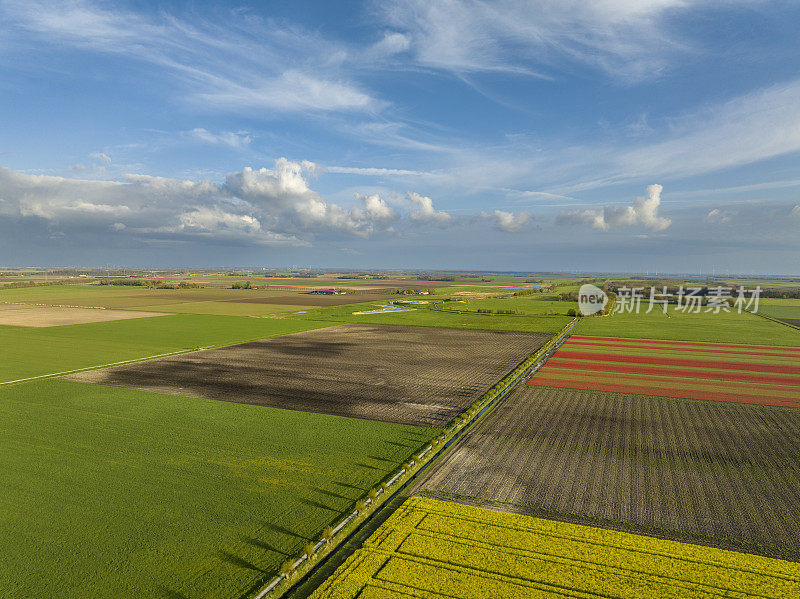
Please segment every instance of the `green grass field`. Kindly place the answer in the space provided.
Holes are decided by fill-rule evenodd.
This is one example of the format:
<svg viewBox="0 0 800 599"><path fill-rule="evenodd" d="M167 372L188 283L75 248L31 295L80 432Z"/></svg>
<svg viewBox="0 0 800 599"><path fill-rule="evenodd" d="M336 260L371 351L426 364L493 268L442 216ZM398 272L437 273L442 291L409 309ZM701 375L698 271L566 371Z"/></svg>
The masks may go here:
<svg viewBox="0 0 800 599"><path fill-rule="evenodd" d="M255 316L283 312L292 312L306 308L290 305L247 303L242 303L223 301L200 301L198 302L187 302L171 304L153 305L137 308L144 311L190 314L205 314L239 316Z"/></svg>
<svg viewBox="0 0 800 599"><path fill-rule="evenodd" d="M0 345L5 348L0 366L0 382L150 356L158 354L204 346L229 344L301 331L326 326L330 323L268 318L181 314L165 316L53 327L35 328L0 326Z"/></svg>
<svg viewBox="0 0 800 599"><path fill-rule="evenodd" d="M644 306L640 313L622 313L607 317L592 317L582 319L572 332L577 335L672 340L701 341L725 343L767 345L800 346L800 332L791 328L748 313L739 314L734 311L730 312L687 314L674 310L674 306L670 306L668 318L657 306L651 313L646 314Z"/></svg>
<svg viewBox="0 0 800 599"><path fill-rule="evenodd" d="M571 319L565 316L538 316L482 314L460 314L429 309L430 304L411 311L356 315L352 312L380 309L380 305L388 302L375 302L370 303L324 308L309 309L307 314L287 316L287 320L323 323L340 323L344 322L435 327L542 333L554 333L564 327Z"/></svg>
<svg viewBox="0 0 800 599"><path fill-rule="evenodd" d="M296 309L291 305L277 305L246 303L237 303L237 300L249 300L255 297L282 296L291 295L291 292L265 289L250 290L213 287L182 289L153 289L134 287L84 284L80 285L57 285L26 288L0 289L0 303L15 303L93 307L180 313L198 313L224 315L256 315Z"/></svg>
<svg viewBox="0 0 800 599"><path fill-rule="evenodd" d="M128 390L50 379L0 387L0 436L0 593L4 598L39 597L238 597L275 571L288 555L297 555L307 539L317 539L323 529L437 432L436 430Z"/></svg>
<svg viewBox="0 0 800 599"><path fill-rule="evenodd" d="M482 509L413 496L402 506L312 595L312 599L355 599L424 598L475 599L575 597L703 598L718 597L757 597L778 599L800 594L800 564L672 541Z"/></svg>
<svg viewBox="0 0 800 599"><path fill-rule="evenodd" d="M793 319L800 320L800 300L794 299L776 299L768 298L761 301L758 312L774 318L783 319Z"/></svg>
<svg viewBox="0 0 800 599"><path fill-rule="evenodd" d="M516 310L521 315L536 316L554 313L558 315L565 316L568 309L575 307L571 302L553 300L551 295L535 294L528 296L501 298L473 298L463 297L462 301L452 302L444 302L440 307L444 309L467 311L487 310ZM459 299L457 295L453 299Z"/></svg>
<svg viewBox="0 0 800 599"><path fill-rule="evenodd" d="M490 288L450 287L437 289L433 296L398 296L398 299L423 299L432 303L412 311L373 315L353 315L352 312L378 309L380 302L324 307L239 303L234 300L290 294L291 292L266 289L250 290L238 290L215 287L177 290L89 285L55 285L29 288L0 289L0 302L97 307L174 313L225 316L252 316L279 313L294 321L317 321L321 323L366 322L377 324L387 324L544 333L556 332L569 321L565 314L571 303L553 301L553 296L540 294L502 299L494 298L481 299L465 297L465 303L453 302L449 307L474 311L485 309L518 310L519 314L512 315L460 314L430 310L433 302L463 292L511 293L507 290ZM341 284L368 284L369 281L345 281ZM297 280L289 284L314 284ZM307 325L310 329L325 324ZM283 281L269 281L279 285ZM306 314L292 314L300 310ZM142 325L146 331L149 325Z"/></svg>

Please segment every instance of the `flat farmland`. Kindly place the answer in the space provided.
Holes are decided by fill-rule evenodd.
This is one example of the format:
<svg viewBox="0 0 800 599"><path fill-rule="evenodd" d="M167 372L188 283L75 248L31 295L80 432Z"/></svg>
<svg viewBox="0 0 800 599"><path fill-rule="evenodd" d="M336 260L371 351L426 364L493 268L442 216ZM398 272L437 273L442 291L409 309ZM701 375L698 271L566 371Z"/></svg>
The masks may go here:
<svg viewBox="0 0 800 599"><path fill-rule="evenodd" d="M800 331L747 312L739 314L735 311L717 313L702 311L696 314L677 311L673 305L669 306L668 315L663 314L658 307L647 315L645 302L640 313L621 313L606 317L582 318L574 330L575 335L670 340L700 341L705 342L800 347Z"/></svg>
<svg viewBox="0 0 800 599"><path fill-rule="evenodd" d="M179 314L199 314L241 316L264 316L286 312L292 312L301 309L300 306L279 304L256 304L228 301L204 301L200 302L185 302L160 305L151 305L138 308L143 311L160 311Z"/></svg>
<svg viewBox="0 0 800 599"><path fill-rule="evenodd" d="M81 308L34 306L30 306L22 304L4 304L0 310L0 325L38 328L119 320L161 316L163 313L144 311L116 310Z"/></svg>
<svg viewBox="0 0 800 599"><path fill-rule="evenodd" d="M409 424L439 427L445 425L548 339L546 335L389 326L346 324L227 347L196 352L71 375L72 380L243 403Z"/></svg>
<svg viewBox="0 0 800 599"><path fill-rule="evenodd" d="M0 363L0 383L27 377L46 375L76 369L94 367L125 360L140 359L169 352L188 350L211 345L226 345L306 330L328 324L309 321L294 321L286 319L238 317L232 316L184 314L172 314L155 318L140 318L50 327L28 327L0 326L0 344L4 349Z"/></svg>
<svg viewBox="0 0 800 599"><path fill-rule="evenodd" d="M779 599L800 594L800 565L779 560L614 531L499 512L417 497L410 498L312 595L312 599L378 599L401 598L497 599L575 597L684 597L688 598L733 597L755 597Z"/></svg>
<svg viewBox="0 0 800 599"><path fill-rule="evenodd" d="M529 384L578 389L621 392L792 407L800 407L800 349L777 346L762 346L692 342L572 336L531 380Z"/></svg>
<svg viewBox="0 0 800 599"><path fill-rule="evenodd" d="M537 515L595 523L603 526L727 547L800 561L800 410L785 408L541 387L519 387L437 463L422 485L423 494Z"/></svg>
<svg viewBox="0 0 800 599"><path fill-rule="evenodd" d="M800 326L800 300L796 299L763 299L758 312L773 318L777 319L794 326Z"/></svg>
<svg viewBox="0 0 800 599"><path fill-rule="evenodd" d="M360 304L356 305L321 307L307 314L287 316L292 320L307 320L321 322L343 322L366 323L378 325L396 325L494 331L520 332L538 334L553 334L568 324L572 318L565 316L486 314L450 312L432 309L432 304L416 307L410 311L367 314L354 314L354 312L367 312L381 308L376 304ZM425 297L428 301L432 302L437 299ZM400 296L397 299L409 299Z"/></svg>
<svg viewBox="0 0 800 599"><path fill-rule="evenodd" d="M357 500L396 469L435 434L437 430L158 394L50 379L0 387L0 595L5 599L40 597L117 599L125 597L206 598L251 596L254 588L275 574L282 562L299 553L306 542L318 539L323 529L350 511Z"/></svg>
<svg viewBox="0 0 800 599"><path fill-rule="evenodd" d="M92 307L102 307L118 309L140 309L147 306L202 302L224 302L230 300L247 299L252 298L257 294L264 297L271 295L288 295L286 291L278 292L266 290L228 289L215 287L180 289L154 289L143 287L82 284L84 285L57 285L26 288L4 289L0 290L0 301L49 305Z"/></svg>
<svg viewBox="0 0 800 599"><path fill-rule="evenodd" d="M282 295L236 299L230 302L264 305L275 304L290 304L294 306L337 306L376 301L384 301L392 299L402 299L408 296L393 294L367 293L329 295L305 293L297 293L289 295Z"/></svg>

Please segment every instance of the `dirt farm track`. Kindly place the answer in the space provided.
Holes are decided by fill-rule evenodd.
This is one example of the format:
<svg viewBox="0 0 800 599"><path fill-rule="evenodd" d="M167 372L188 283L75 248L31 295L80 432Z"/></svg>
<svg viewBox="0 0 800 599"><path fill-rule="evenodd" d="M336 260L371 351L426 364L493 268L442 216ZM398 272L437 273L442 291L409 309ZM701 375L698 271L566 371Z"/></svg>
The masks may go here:
<svg viewBox="0 0 800 599"><path fill-rule="evenodd" d="M71 375L68 379L180 395L409 424L442 427L547 340L548 335L420 327L343 324L259 341Z"/></svg>

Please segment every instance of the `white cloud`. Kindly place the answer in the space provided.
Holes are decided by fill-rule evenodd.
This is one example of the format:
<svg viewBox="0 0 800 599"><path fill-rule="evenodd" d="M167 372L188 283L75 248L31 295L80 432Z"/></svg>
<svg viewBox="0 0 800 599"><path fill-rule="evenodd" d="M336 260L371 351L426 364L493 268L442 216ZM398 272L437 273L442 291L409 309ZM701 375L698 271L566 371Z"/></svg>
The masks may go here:
<svg viewBox="0 0 800 599"><path fill-rule="evenodd" d="M371 46L365 53L368 58L374 60L378 60L386 57L390 57L408 50L411 46L411 41L406 35L396 32L386 32L381 40Z"/></svg>
<svg viewBox="0 0 800 599"><path fill-rule="evenodd" d="M367 219L376 222L387 224L399 219L398 213L381 198L378 194L366 195L357 194L357 198L362 202L363 206L359 213L364 215Z"/></svg>
<svg viewBox="0 0 800 599"><path fill-rule="evenodd" d="M357 193L351 206L330 202L309 186L309 175L319 170L316 163L279 158L270 169L246 167L228 174L222 184L206 180L184 180L140 174L128 174L120 181L86 180L20 173L0 167L0 218L44 221L49 228L76 234L88 230L101 230L145 238L203 238L264 245L303 245L316 238L370 237L383 232L395 232L394 223L428 223L443 227L456 220L449 213L435 209L432 198L408 191L408 205L402 212L388 203L380 193ZM528 215L496 211L490 218L499 229L517 231L528 221Z"/></svg>
<svg viewBox="0 0 800 599"><path fill-rule="evenodd" d="M263 109L267 108L285 111L356 111L377 109L380 104L368 94L349 82L323 79L296 71L286 71L276 77L263 79L255 85L248 83L238 84L227 82L216 90L199 93L197 97L206 105L234 108Z"/></svg>
<svg viewBox="0 0 800 599"><path fill-rule="evenodd" d="M433 223L442 226L451 221L452 217L449 213L442 211L436 210L433 205L433 200L429 197L421 195L415 192L407 192L407 196L415 208L410 214L410 218L415 221L425 223Z"/></svg>
<svg viewBox="0 0 800 599"><path fill-rule="evenodd" d="M284 209L292 206L305 205L304 211L313 211L312 205L321 202L319 195L310 189L303 175L304 171L310 170L310 166L288 160L284 158L276 159L274 169L263 168L255 170L250 167L244 167L242 171L228 174L226 178L225 189L235 197L240 197L262 207Z"/></svg>
<svg viewBox="0 0 800 599"><path fill-rule="evenodd" d="M645 173L662 176L671 175L685 176L748 164L777 156L800 151L800 79L766 88L673 120L670 124L669 138L618 154L619 173L625 177L633 173Z"/></svg>
<svg viewBox="0 0 800 599"><path fill-rule="evenodd" d="M208 144L219 145L223 145L238 149L244 148L250 144L252 140L251 136L245 132L225 132L213 133L203 128L196 128L185 133L187 136Z"/></svg>
<svg viewBox="0 0 800 599"><path fill-rule="evenodd" d="M42 0L7 1L0 4L0 16L5 16L10 32L19 36L18 45L28 45L28 55L48 47L59 50L70 47L92 52L116 55L148 63L160 70L171 85L179 84L175 92L206 107L220 110L263 109L282 111L373 111L383 105L346 77L342 67L349 57L345 46L322 38L316 33L219 8L217 16L205 20L195 17L182 19L163 11L152 18L117 6L84 0L61 2ZM398 41L391 37L386 46L397 45Z"/></svg>
<svg viewBox="0 0 800 599"><path fill-rule="evenodd" d="M245 214L234 214L226 212L218 207L200 207L180 215L179 219L181 228L198 230L205 232L215 232L221 230L243 231L247 233L254 233L262 229L258 218Z"/></svg>
<svg viewBox="0 0 800 599"><path fill-rule="evenodd" d="M106 153L100 152L90 154L90 157L94 158L99 161L107 165L110 165L112 161L109 155L106 154Z"/></svg>
<svg viewBox="0 0 800 599"><path fill-rule="evenodd" d="M798 204L793 207L790 213L791 217L797 220L800 220L800 204Z"/></svg>
<svg viewBox="0 0 800 599"><path fill-rule="evenodd" d="M729 211L716 208L709 211L704 220L711 224L726 224L730 222L734 214Z"/></svg>
<svg viewBox="0 0 800 599"><path fill-rule="evenodd" d="M416 176L426 174L420 171L402 169L378 168L372 167L354 167L332 166L319 166L320 170L330 173L339 174L352 174L370 176Z"/></svg>
<svg viewBox="0 0 800 599"><path fill-rule="evenodd" d="M669 227L672 221L669 219L658 215L663 187L657 183L646 187L646 197L637 197L632 206L605 206L601 209L591 209L580 211L570 211L561 213L556 220L561 224L567 224L586 223L599 230L607 230L620 227L640 225L654 232L661 231Z"/></svg>
<svg viewBox="0 0 800 599"><path fill-rule="evenodd" d="M309 187L304 174L314 170L315 164L308 162L299 163L280 158L272 169L244 167L241 171L229 174L223 184L131 174L120 182L69 179L58 177L22 174L0 167L0 215L10 218L43 219L51 226L80 229L97 228L147 236L198 236L262 244L303 244L317 235L332 236L350 235L368 237L378 231L386 230L401 216L377 195L358 196L356 205L345 207L327 201Z"/></svg>
<svg viewBox="0 0 800 599"><path fill-rule="evenodd" d="M492 220L497 228L503 231L508 232L515 233L520 231L531 222L532 217L529 213L525 212L514 213L500 210L495 210L491 213L482 212L481 216L486 219Z"/></svg>
<svg viewBox="0 0 800 599"><path fill-rule="evenodd" d="M525 2L502 0L491 2L476 0L432 2L428 0L396 0L379 5L386 22L411 40L411 50L422 65L458 71L493 70L531 72L530 63L546 69L564 61L581 62L627 79L653 76L668 66L670 54L687 48L670 34L666 19L699 4L701 0L529 0Z"/></svg>

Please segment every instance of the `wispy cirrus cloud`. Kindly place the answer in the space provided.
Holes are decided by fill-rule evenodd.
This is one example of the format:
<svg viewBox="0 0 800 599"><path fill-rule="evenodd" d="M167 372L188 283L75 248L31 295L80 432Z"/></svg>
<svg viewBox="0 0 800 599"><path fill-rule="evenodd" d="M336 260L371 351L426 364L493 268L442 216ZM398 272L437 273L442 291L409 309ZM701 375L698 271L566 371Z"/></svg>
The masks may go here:
<svg viewBox="0 0 800 599"><path fill-rule="evenodd" d="M221 19L190 17L183 18L164 12L147 16L109 3L84 0L57 2L42 0L19 1L9 0L0 4L0 14L20 43L30 45L35 40L37 50L68 47L83 51L119 56L147 63L162 70L166 81L179 82L184 98L216 110L267 109L285 112L302 111L334 112L339 111L375 111L383 104L349 78L341 67L349 55L346 46L301 28L277 24L229 10Z"/></svg>
<svg viewBox="0 0 800 599"><path fill-rule="evenodd" d="M460 72L489 71L517 72L540 76L560 70L563 63L578 63L602 70L616 77L635 80L654 76L668 66L672 54L689 50L689 44L670 32L669 17L702 4L699 0L571 0L489 1L477 0L431 2L427 0L396 0L376 4L376 11L409 42L410 50L421 65Z"/></svg>
<svg viewBox="0 0 800 599"><path fill-rule="evenodd" d="M773 85L669 120L667 124L669 128L665 138L621 153L618 158L618 168L622 173L643 172L653 175L693 175L748 164L782 155L800 151L800 79Z"/></svg>
<svg viewBox="0 0 800 599"><path fill-rule="evenodd" d="M187 138L199 141L206 144L227 146L231 148L240 149L247 147L252 141L251 135L245 131L240 131L236 132L230 131L222 131L214 133L204 128L196 128L184 133Z"/></svg>

